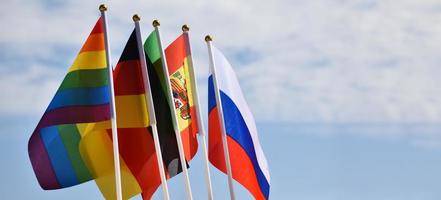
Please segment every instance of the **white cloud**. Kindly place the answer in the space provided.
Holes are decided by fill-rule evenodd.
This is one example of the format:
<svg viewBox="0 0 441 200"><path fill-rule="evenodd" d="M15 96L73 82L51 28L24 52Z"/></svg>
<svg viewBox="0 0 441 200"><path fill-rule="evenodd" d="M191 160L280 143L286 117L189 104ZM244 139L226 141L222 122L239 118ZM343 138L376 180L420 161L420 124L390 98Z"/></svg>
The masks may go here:
<svg viewBox="0 0 441 200"><path fill-rule="evenodd" d="M184 23L190 24L195 63L201 78L205 79L207 72L206 48L202 38L207 33L213 33L215 44L229 56L236 70L250 105L258 120L267 121L306 122L310 121L329 122L418 122L441 123L441 90L439 44L441 40L441 5L438 1L386 0L382 1L366 0L348 1L344 0L288 1L209 1L198 0L190 2L176 1L165 2L127 1L109 2L109 23L113 60L116 61L132 28L131 17L133 13L141 13L143 33L151 31L150 20L156 17L162 21L162 31L167 45L180 31L180 26ZM7 68L11 63L15 66L31 62L33 66L19 67L20 72L1 76L0 83L8 84L9 88L2 88L6 95L1 97L0 112L41 112L47 104L63 76L63 70L67 69L85 39L98 15L97 5L102 2L81 0L67 3L57 3L37 1L28 2L7 0L0 9L0 23L3 28L0 34L0 54L11 56L0 61L1 68ZM39 85L26 81L26 77L43 77ZM57 66L43 62L52 58L57 58ZM206 94L206 84L201 82L201 94ZM50 75L56 66L57 76ZM39 105L28 103L31 98ZM59 48L65 49L57 56ZM245 54L251 54L246 58L240 58ZM21 100L13 101L18 96Z"/></svg>
<svg viewBox="0 0 441 200"><path fill-rule="evenodd" d="M3 94L0 99L1 113L5 115L14 115L26 113L43 113L47 105L48 105L63 77L63 73L59 70L37 65L33 65L21 71L15 71L5 70L3 67L0 71L0 85L2 85L2 92Z"/></svg>

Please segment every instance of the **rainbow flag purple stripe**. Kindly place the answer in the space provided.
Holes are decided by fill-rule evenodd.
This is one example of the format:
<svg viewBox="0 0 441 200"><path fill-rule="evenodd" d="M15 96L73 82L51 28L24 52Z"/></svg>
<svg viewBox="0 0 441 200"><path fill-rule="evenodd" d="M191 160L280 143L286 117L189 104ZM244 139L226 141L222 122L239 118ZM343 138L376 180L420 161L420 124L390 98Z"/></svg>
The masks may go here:
<svg viewBox="0 0 441 200"><path fill-rule="evenodd" d="M68 72L48 107L30 138L28 146L29 155L32 165L40 186L44 189L56 189L63 188L79 184L93 179L93 176L86 166L80 154L79 145L82 135L77 125L83 123L95 123L109 120L111 116L110 111L110 88L108 82L108 71L107 71L104 35L103 30L103 21L100 17Z"/></svg>

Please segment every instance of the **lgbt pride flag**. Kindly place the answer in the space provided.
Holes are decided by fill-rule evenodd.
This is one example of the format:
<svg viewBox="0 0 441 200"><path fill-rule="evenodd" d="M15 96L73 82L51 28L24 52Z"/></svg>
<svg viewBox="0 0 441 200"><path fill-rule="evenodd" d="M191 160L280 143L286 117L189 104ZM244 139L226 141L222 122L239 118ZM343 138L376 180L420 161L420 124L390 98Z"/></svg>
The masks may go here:
<svg viewBox="0 0 441 200"><path fill-rule="evenodd" d="M236 76L230 64L221 52L212 46L213 63L215 63L212 70L212 74L209 78L208 92L209 118L209 160L214 166L226 174L226 167L222 140L221 127L218 113L219 109L216 100L213 80L217 81L222 107L228 147L233 178L241 184L253 195L255 199L269 199L270 181L269 171L266 160L259 142L256 126L253 117L242 93ZM216 74L213 74L214 69L216 70ZM214 75L217 79L212 79Z"/></svg>
<svg viewBox="0 0 441 200"><path fill-rule="evenodd" d="M177 116L176 116L179 126L185 153L185 157L187 161L191 160L197 152L198 144L196 135L198 131L198 127L195 108L193 102L193 95L191 90L191 86L193 83L190 77L189 66L190 53L189 42L183 33L165 49L165 53L167 60L167 64L175 106Z"/></svg>
<svg viewBox="0 0 441 200"><path fill-rule="evenodd" d="M87 168L80 154L79 148L79 144L85 134L84 124L99 122L110 120L110 91L106 61L105 43L103 29L103 21L100 17L77 57L68 72L36 128L32 134L28 144L28 153L36 176L40 185L44 189L54 189L63 188L79 184L93 179L92 173Z"/></svg>

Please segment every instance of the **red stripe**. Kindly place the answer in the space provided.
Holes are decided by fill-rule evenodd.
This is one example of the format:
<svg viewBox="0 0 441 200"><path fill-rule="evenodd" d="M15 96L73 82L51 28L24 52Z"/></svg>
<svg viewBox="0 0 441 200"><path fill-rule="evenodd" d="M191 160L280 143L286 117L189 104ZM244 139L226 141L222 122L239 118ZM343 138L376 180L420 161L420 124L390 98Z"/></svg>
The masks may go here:
<svg viewBox="0 0 441 200"><path fill-rule="evenodd" d="M265 199L265 197L261 191L252 162L245 151L233 138L227 137L228 148L232 170L233 178L246 188L253 195L255 199ZM223 145L221 135L217 108L214 108L209 115L209 143L208 147L209 153L209 159L212 164L222 172L227 173L224 154L223 149Z"/></svg>
<svg viewBox="0 0 441 200"><path fill-rule="evenodd" d="M115 95L119 96L120 95L137 95L145 93L144 84L142 75L141 66L139 60L129 60L131 61L126 61L118 63L114 72L114 79L115 85L114 87L115 91Z"/></svg>
<svg viewBox="0 0 441 200"><path fill-rule="evenodd" d="M210 162L223 172L226 173L225 166L225 161L223 153L223 146L221 136L220 128L221 128L218 122L218 115L217 108L214 108L209 114L209 126L208 124L209 131L209 139L208 144L209 158Z"/></svg>
<svg viewBox="0 0 441 200"><path fill-rule="evenodd" d="M150 130L146 128L118 128L120 152L122 158L127 165L139 184L143 192L143 198L148 199L150 198L161 184L157 162L156 152L154 146L154 142ZM190 133L189 129L187 129L181 132L186 154L188 160L194 157L197 151L197 147L198 147L196 135ZM166 168L166 175L168 179L169 177L168 173ZM109 138L111 138L111 133L109 129ZM191 155L187 155L189 151Z"/></svg>
<svg viewBox="0 0 441 200"><path fill-rule="evenodd" d="M118 139L120 151L121 156L127 165L139 184L144 194L151 197L161 183L157 161L156 153L153 139L149 128L118 128ZM109 136L111 139L111 133L109 130Z"/></svg>
<svg viewBox="0 0 441 200"><path fill-rule="evenodd" d="M110 120L110 104L102 104L104 105L84 106L74 106L64 107L52 110L44 114L36 129L36 131L40 129L48 126L64 124L87 123L101 121Z"/></svg>
<svg viewBox="0 0 441 200"><path fill-rule="evenodd" d="M165 54L166 54L168 70L170 75L173 74L182 67L184 63L184 59L189 55L189 51L187 51L186 42L184 34L182 34L165 49ZM184 147L185 156L187 161L191 160L197 152L198 145L196 135L198 131L196 113L193 105L190 109L190 116L192 121L190 125L183 130L181 132L182 139ZM171 84L175 84L172 80Z"/></svg>
<svg viewBox="0 0 441 200"><path fill-rule="evenodd" d="M184 35L181 35L172 43L165 49L165 52L167 60L168 72L169 70L169 75L171 75L177 71L181 66L183 66L184 59L189 55L186 50L185 40Z"/></svg>
<svg viewBox="0 0 441 200"><path fill-rule="evenodd" d="M230 137L227 137L227 140L229 148L230 160L232 167L233 178L240 183L251 192L256 199L265 199L263 194L260 189L260 188L252 162L245 151L235 140Z"/></svg>
<svg viewBox="0 0 441 200"><path fill-rule="evenodd" d="M55 189L59 189L60 185L58 182L54 172L46 150L41 140L39 132L34 132L31 136L28 145L28 151L31 163L38 181L41 187L46 190Z"/></svg>
<svg viewBox="0 0 441 200"><path fill-rule="evenodd" d="M197 135L198 129L197 124L197 120L195 108L193 105L190 109L191 123L185 129L181 131L181 136L184 148L185 156L186 160L189 161L194 157L197 152L198 146Z"/></svg>

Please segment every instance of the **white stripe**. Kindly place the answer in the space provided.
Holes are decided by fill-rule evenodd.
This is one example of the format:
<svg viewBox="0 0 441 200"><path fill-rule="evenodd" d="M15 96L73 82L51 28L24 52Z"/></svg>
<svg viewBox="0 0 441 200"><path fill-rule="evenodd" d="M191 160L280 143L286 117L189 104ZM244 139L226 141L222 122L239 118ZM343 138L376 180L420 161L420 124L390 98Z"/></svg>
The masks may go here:
<svg viewBox="0 0 441 200"><path fill-rule="evenodd" d="M213 46L213 53L217 75L217 79L219 86L219 90L223 91L235 104L238 108L242 115L249 130L256 153L257 159L259 166L266 178L269 184L270 182L270 178L268 166L267 162L262 149L258 138L257 131L254 118L246 102L242 92L237 78L230 64L225 57L217 48Z"/></svg>

